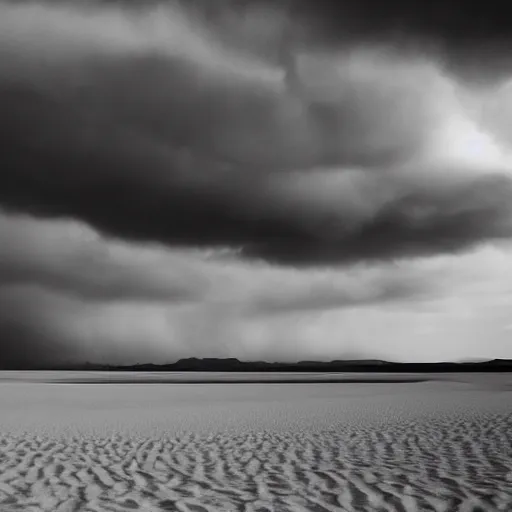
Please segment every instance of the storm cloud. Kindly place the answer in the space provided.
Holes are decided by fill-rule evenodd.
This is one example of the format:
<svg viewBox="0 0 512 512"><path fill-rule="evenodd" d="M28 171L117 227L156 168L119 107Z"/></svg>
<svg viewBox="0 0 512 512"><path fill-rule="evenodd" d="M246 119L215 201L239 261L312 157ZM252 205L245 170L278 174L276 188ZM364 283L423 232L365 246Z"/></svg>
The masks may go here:
<svg viewBox="0 0 512 512"><path fill-rule="evenodd" d="M508 154L495 158L492 137L478 132L478 123L467 104L472 92L443 70L441 65L418 55L404 55L390 47L335 47L313 51L291 40L280 63L237 48L215 34L220 29L172 5L137 12L117 8L32 4L1 6L0 127L0 203L9 210L83 219L102 231L129 239L158 241L173 246L240 246L244 255L286 263L316 263L425 254L462 249L488 239L509 237L512 190ZM439 146L461 143L438 137L457 116L466 122L460 154L432 158ZM482 153L477 168L463 157L470 150Z"/></svg>
<svg viewBox="0 0 512 512"><path fill-rule="evenodd" d="M512 34L505 16L489 1L485 7L451 2L421 4L358 2L207 2L200 0L181 2L0 2L0 366L13 368L89 360L118 363L164 362L188 355L280 359L368 356L403 360L479 356L484 348L475 337L492 333L492 356L504 355L503 335L511 293L506 281L512 233L512 109L512 66L504 49Z"/></svg>
<svg viewBox="0 0 512 512"><path fill-rule="evenodd" d="M2 354L1 366L5 368L42 367L52 364L70 364L88 360L108 362L131 363L150 358L161 362L171 360L179 355L208 353L227 356L237 349L246 329L245 323L260 325L279 315L315 315L324 310L366 306L381 302L391 303L429 295L428 287L418 276L398 268L370 268L364 265L356 266L341 272L327 269L305 274L295 269L278 268L262 263L244 263L231 251L184 250L171 252L159 245L133 244L102 236L86 225L75 221L51 221L22 216L3 214L0 218L0 330ZM255 341L253 348L261 347L265 340Z"/></svg>

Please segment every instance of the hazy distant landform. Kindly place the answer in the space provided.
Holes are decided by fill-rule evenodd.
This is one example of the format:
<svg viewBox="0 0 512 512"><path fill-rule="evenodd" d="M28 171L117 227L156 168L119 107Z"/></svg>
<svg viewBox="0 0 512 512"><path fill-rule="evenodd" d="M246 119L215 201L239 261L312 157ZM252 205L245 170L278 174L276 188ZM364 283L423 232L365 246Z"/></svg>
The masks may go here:
<svg viewBox="0 0 512 512"><path fill-rule="evenodd" d="M512 361L505 360L459 363L448 362L436 363L399 363L375 360L337 360L328 362L316 361L301 361L293 363L256 361L241 361L235 358L186 358L173 363L161 365L151 364L139 364L131 366L114 366L88 363L81 365L64 366L60 369L27 371L0 371L0 381L17 381L96 384L101 383L211 383L306 383L410 383L437 380L458 380L454 375L461 373L481 373L508 372L512 370Z"/></svg>
<svg viewBox="0 0 512 512"><path fill-rule="evenodd" d="M512 371L512 360L504 359L495 359L486 361L419 363L401 363L379 360L367 360L363 359L353 360L279 362L257 361L241 361L236 358L197 358L193 357L179 360L173 363L165 364L150 364L152 363L120 366L88 363L82 364L72 364L37 368L39 369L85 371L96 371L179 372L268 372L344 372L384 372L388 373L443 372L475 372Z"/></svg>
<svg viewBox="0 0 512 512"><path fill-rule="evenodd" d="M20 381L0 383L0 511L124 511L128 510L209 512L218 511L284 512L337 511L401 512L432 511L510 511L512 507L512 410L511 375L445 375L428 382L401 384L245 384L144 385L130 384L65 385L30 381L31 373L16 372Z"/></svg>

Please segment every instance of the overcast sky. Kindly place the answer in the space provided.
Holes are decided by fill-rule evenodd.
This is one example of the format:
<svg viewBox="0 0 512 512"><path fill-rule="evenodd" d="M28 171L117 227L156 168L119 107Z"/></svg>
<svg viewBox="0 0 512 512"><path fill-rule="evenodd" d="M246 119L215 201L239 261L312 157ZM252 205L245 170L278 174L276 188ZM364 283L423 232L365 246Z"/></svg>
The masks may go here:
<svg viewBox="0 0 512 512"><path fill-rule="evenodd" d="M0 366L15 367L66 362L161 363L188 356L275 360L373 358L403 361L428 361L512 357L512 63L506 52L512 42L512 30L493 2L428 1L416 3L359 1L215 2L208 0L152 2L0 2Z"/></svg>

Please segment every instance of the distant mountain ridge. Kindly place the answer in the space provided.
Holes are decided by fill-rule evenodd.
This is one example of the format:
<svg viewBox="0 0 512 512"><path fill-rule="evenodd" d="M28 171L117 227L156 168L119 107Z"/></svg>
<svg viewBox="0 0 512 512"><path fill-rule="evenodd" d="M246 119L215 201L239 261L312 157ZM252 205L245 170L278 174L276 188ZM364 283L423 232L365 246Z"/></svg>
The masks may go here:
<svg viewBox="0 0 512 512"><path fill-rule="evenodd" d="M63 365L47 369L67 370L126 371L157 372L161 371L170 372L174 371L179 372L195 371L200 372L342 372L379 372L394 373L451 372L486 372L512 371L512 360L504 359L496 359L480 362L446 362L424 363L401 363L378 360L348 360L318 361L302 361L290 363L282 362L250 361L241 361L235 358L192 358L179 359L175 363L163 364L107 365L86 363L81 365Z"/></svg>

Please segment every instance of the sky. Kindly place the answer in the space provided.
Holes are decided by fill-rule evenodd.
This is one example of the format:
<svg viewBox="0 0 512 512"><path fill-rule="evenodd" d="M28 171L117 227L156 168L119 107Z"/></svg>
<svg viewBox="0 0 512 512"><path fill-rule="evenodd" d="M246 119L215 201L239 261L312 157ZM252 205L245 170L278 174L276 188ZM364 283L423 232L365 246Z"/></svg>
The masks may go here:
<svg viewBox="0 0 512 512"><path fill-rule="evenodd" d="M399 361L427 361L512 358L512 64L506 50L512 42L512 30L502 2L422 1L414 3L343 0L231 1L17 1L0 0L0 368L21 368L88 361L109 364L166 363L185 357L236 357L242 360L292 361L366 358Z"/></svg>

